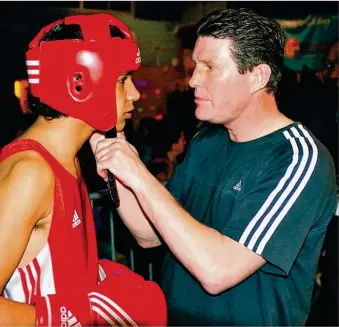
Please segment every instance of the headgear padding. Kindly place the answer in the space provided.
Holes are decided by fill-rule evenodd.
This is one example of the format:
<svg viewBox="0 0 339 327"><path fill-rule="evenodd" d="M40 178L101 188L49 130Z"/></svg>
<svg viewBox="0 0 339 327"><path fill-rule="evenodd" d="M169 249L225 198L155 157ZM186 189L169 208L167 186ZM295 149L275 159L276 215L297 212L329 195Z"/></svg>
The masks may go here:
<svg viewBox="0 0 339 327"><path fill-rule="evenodd" d="M141 61L139 49L133 38L132 34L123 22L108 14L93 14L91 15L80 15L70 16L44 27L32 41L26 54L26 64L28 72L28 79L32 95L39 98L41 103L45 104L58 111L87 123L96 129L106 131L114 127L117 122L116 93L116 83L120 75L127 72L137 70L140 66ZM70 39L50 41L41 41L44 35L59 26L75 24L80 27L83 39ZM127 38L111 37L110 26L116 26Z"/></svg>

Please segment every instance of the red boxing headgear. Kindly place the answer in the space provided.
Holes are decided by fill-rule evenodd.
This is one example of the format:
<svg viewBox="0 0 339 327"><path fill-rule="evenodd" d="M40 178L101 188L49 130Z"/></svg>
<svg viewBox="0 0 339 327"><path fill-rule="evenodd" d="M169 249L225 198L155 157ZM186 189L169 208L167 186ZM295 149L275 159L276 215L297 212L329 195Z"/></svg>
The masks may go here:
<svg viewBox="0 0 339 327"><path fill-rule="evenodd" d="M106 131L114 127L117 122L116 93L116 82L121 74L139 69L141 63L140 52L131 32L123 22L108 14L93 14L91 15L77 15L64 18L44 27L31 42L26 53L26 64L28 72L28 79L32 95L39 98L41 103L45 104L60 112L83 121L95 128L102 131ZM51 41L40 41L45 34L63 24L68 25L75 24L80 27L83 39L70 39ZM110 26L117 27L127 38L111 37Z"/></svg>

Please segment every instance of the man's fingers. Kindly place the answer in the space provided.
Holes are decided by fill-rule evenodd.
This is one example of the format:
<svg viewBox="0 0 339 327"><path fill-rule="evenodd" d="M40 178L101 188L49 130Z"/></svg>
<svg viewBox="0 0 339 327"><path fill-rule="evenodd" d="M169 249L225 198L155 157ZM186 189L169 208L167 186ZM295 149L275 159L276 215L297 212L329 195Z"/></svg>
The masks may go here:
<svg viewBox="0 0 339 327"><path fill-rule="evenodd" d="M124 132L122 131L123 132L118 132L117 135L118 138L121 138L126 140L126 137Z"/></svg>
<svg viewBox="0 0 339 327"><path fill-rule="evenodd" d="M120 148L120 145L117 143L111 143L97 151L95 155L97 161L101 161L103 157L109 154L113 154L113 153L115 150Z"/></svg>
<svg viewBox="0 0 339 327"><path fill-rule="evenodd" d="M107 160L103 160L97 163L97 170L103 172L101 171L105 171L106 173L106 177L107 175L107 170L109 166L110 160L106 159Z"/></svg>
<svg viewBox="0 0 339 327"><path fill-rule="evenodd" d="M106 181L104 182L108 182L108 178L107 171L106 169L97 169L97 172L100 177L101 177Z"/></svg>
<svg viewBox="0 0 339 327"><path fill-rule="evenodd" d="M105 139L99 141L97 145L96 152L97 152L106 147L107 147L112 144L122 144L126 143L128 144L126 140L122 138L118 138L108 139L105 138Z"/></svg>
<svg viewBox="0 0 339 327"><path fill-rule="evenodd" d="M111 151L106 147L102 149L97 152L96 151L95 157L97 161L100 161L102 158L104 156Z"/></svg>
<svg viewBox="0 0 339 327"><path fill-rule="evenodd" d="M97 145L99 141L105 138L105 136L101 133L97 131L93 133L89 140L89 142L93 152L95 152L96 148Z"/></svg>
<svg viewBox="0 0 339 327"><path fill-rule="evenodd" d="M98 155L98 162L101 162L106 160L112 157L113 153L112 151L108 151L108 152L102 154L100 157Z"/></svg>

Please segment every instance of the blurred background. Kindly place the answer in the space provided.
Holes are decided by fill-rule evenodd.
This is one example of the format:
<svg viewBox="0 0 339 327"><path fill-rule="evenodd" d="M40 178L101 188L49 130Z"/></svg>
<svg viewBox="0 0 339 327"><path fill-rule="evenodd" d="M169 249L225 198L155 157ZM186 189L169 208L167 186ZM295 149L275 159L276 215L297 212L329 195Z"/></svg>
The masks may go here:
<svg viewBox="0 0 339 327"><path fill-rule="evenodd" d="M152 152L159 152L163 143L170 142L171 135L153 136L160 131L158 127L165 117L166 125L175 125L184 133L186 145L200 126L194 115L195 106L192 90L187 86L194 67L191 56L196 38L195 25L202 16L218 8L248 7L277 19L287 35L284 78L277 96L280 109L290 118L304 123L329 149L337 165L337 131L338 17L338 1L332 1L275 1L145 1L1 1L0 6L0 34L2 45L0 56L3 71L0 75L0 147L8 143L19 133L30 125L35 118L23 113L27 84L27 79L24 55L30 41L43 26L66 15L105 12L111 13L121 19L131 28L141 50L142 68L133 74L135 84L141 95L140 99L136 104L137 109L125 131L130 134L130 140L140 151L145 163L153 156ZM92 165L86 162L84 168L86 177L90 190L96 190L101 181L91 174L87 174L87 169L92 170ZM166 131L171 128L159 128Z"/></svg>
<svg viewBox="0 0 339 327"><path fill-rule="evenodd" d="M44 25L68 15L103 12L110 13L123 20L133 32L141 51L142 68L133 74L133 80L141 95L132 119L126 126L126 133L130 142L136 146L142 159L150 171L160 182L165 183L171 178L176 166L184 158L186 146L202 124L194 116L195 105L193 92L189 87L188 82L194 68L191 56L196 38L195 25L201 17L216 9L246 7L277 19L287 36L283 79L276 96L280 110L292 119L304 123L329 150L333 157L338 173L338 1L332 1L150 1L11 1L1 1L0 6L0 39L2 43L0 54L1 69L0 80L0 148L11 141L31 124L35 118L25 113L25 98L27 87L27 78L24 55L30 41ZM325 245L316 282L314 306L308 325L338 325L338 212L331 223ZM147 277L157 279L161 262L161 252L143 251L136 245L118 217L114 217L115 224L114 232L116 240L112 240L112 227L106 228L110 220L106 219L111 202L96 202L94 208L101 256L112 257L112 244L125 256L137 258L132 267ZM96 174L94 160L87 142L80 152L79 156L85 179L91 194L98 194L107 187ZM153 262L154 271L150 272L148 263ZM54 79L51 75L51 88Z"/></svg>
<svg viewBox="0 0 339 327"><path fill-rule="evenodd" d="M133 118L133 128L137 129L142 118L151 117L160 119L169 111L180 111L181 120L194 120L194 104L188 94L188 80L193 68L190 58L195 41L195 23L204 15L217 8L249 7L278 19L289 38L291 51L286 59L286 68L299 72L306 67L315 72L323 69L323 61L327 48L338 36L338 3L322 1L282 2L203 1L93 1L16 1L10 2L2 1L0 5L0 33L2 44L1 58L2 66L0 97L0 132L0 146L6 144L21 127L25 128L24 118L20 111L20 97L23 102L25 85L27 77L24 62L24 55L29 42L44 25L56 19L70 14L98 12L110 12L123 20L132 30L140 47L143 65L141 69L133 75L134 81L141 94L137 111ZM16 93L14 87L16 80Z"/></svg>

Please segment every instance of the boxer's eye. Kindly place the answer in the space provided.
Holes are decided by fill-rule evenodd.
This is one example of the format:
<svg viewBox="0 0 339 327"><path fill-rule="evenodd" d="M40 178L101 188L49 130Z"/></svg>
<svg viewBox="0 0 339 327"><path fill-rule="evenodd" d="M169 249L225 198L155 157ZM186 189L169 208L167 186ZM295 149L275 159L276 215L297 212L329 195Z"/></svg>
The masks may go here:
<svg viewBox="0 0 339 327"><path fill-rule="evenodd" d="M125 75L119 79L119 82L123 84L124 84L124 83L127 79L128 75L127 74Z"/></svg>
<svg viewBox="0 0 339 327"><path fill-rule="evenodd" d="M119 83L124 84L124 83L128 78L129 77L132 75L131 72L126 72L128 73L125 73L121 75L120 76L118 80Z"/></svg>

